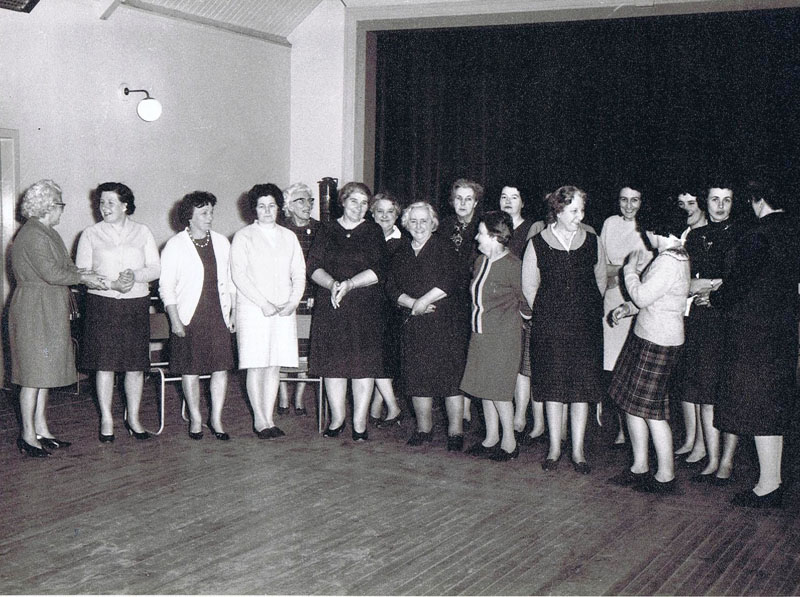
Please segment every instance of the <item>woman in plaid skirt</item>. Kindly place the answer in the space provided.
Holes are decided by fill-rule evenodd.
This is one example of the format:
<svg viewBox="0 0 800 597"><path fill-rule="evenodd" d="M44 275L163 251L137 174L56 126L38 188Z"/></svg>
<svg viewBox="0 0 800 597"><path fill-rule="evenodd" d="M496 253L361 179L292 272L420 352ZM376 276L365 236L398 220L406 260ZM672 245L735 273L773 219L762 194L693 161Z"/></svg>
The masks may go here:
<svg viewBox="0 0 800 597"><path fill-rule="evenodd" d="M672 434L668 419L667 385L684 340L683 315L690 282L689 258L679 237L685 225L685 214L668 214L657 224L646 226L648 243L659 252L640 277L635 265L642 260L631 254L623 269L626 289L632 300L624 303L612 310L612 321L615 325L623 318L637 313L633 334L629 335L617 362L608 392L619 409L625 413L634 459L632 468L611 479L611 483L634 486L637 490L655 493L672 493L675 488ZM652 435L659 468L653 477L648 474L648 435Z"/></svg>

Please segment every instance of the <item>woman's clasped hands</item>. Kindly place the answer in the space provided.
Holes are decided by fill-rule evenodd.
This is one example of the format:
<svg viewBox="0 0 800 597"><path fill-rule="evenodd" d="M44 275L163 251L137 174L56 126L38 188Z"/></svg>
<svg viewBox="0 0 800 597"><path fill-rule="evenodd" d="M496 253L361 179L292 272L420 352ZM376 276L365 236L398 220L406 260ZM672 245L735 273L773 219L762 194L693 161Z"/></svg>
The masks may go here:
<svg viewBox="0 0 800 597"><path fill-rule="evenodd" d="M331 301L332 305L336 310L341 304L341 302L345 295L353 289L355 285L351 279L347 279L342 282L334 281L331 291Z"/></svg>

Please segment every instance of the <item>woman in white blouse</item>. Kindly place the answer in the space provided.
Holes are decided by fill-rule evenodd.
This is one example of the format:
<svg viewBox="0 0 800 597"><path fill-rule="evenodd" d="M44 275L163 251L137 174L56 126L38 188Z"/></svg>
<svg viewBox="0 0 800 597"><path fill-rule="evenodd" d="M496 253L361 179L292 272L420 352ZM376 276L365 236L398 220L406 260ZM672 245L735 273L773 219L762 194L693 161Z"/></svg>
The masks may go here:
<svg viewBox="0 0 800 597"><path fill-rule="evenodd" d="M99 209L102 220L83 231L77 248L76 265L96 272L107 280L108 290L89 289L86 301L86 318L79 368L96 371L96 385L101 418L99 440L104 443L114 441L112 410L114 371L125 371L124 385L127 404L126 430L139 441L151 437L139 420L139 408L141 400L144 372L149 366L149 283L159 278L160 266L158 250L152 233L145 225L137 223L129 217L135 210L134 196L130 188L119 182L106 182L97 187L95 195L99 200Z"/></svg>
<svg viewBox="0 0 800 597"><path fill-rule="evenodd" d="M256 216L256 221L235 233L231 248L231 274L237 290L236 323L240 369L247 369L247 393L253 412L255 433L262 439L272 439L286 435L274 423L274 412L280 377L280 367L298 367L298 351L295 312L302 297L305 286L306 268L301 246L293 232L277 224L278 211L283 207L284 198L281 191L275 184L256 184L247 194L249 206Z"/></svg>
<svg viewBox="0 0 800 597"><path fill-rule="evenodd" d="M211 407L207 424L213 435L220 440L230 440L229 434L223 431L221 415L226 395L228 371L234 367L234 360L231 333L233 329L231 309L235 291L229 268L230 243L224 236L211 230L216 197L209 192L196 191L183 197L177 207L178 220L187 227L168 241L161 254L162 270L159 288L160 295L170 322L170 369L173 374L181 375L182 386L190 417L189 437L195 441L203 438L200 405L199 375L211 374L210 385Z"/></svg>
<svg viewBox="0 0 800 597"><path fill-rule="evenodd" d="M617 324L612 325L610 313L625 300L622 291L621 269L627 257L633 252L646 261L637 264L638 271L642 271L653 255L646 249L637 224L637 217L642 206L642 184L627 182L620 187L618 198L619 214L611 216L605 220L601 231L600 238L606 253L607 285L604 297L603 341L604 353L604 369L607 381L609 381L619 355L628 336L632 319L621 319ZM625 444L624 424L618 412L618 433L613 444L613 448L623 448Z"/></svg>

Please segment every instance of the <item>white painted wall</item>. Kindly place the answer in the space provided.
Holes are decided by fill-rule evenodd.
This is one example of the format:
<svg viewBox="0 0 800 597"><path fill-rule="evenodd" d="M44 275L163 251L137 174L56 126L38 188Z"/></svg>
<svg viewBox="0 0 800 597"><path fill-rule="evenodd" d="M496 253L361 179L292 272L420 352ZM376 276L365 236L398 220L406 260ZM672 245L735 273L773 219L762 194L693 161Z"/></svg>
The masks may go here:
<svg viewBox="0 0 800 597"><path fill-rule="evenodd" d="M292 45L291 56L291 130L290 177L292 182L303 182L309 185L317 196L317 181L327 176L338 178L341 186L352 173L343 171L343 117L345 88L344 65L345 25L345 9L339 0L323 0L316 9L288 37ZM315 208L318 215L318 204Z"/></svg>
<svg viewBox="0 0 800 597"><path fill-rule="evenodd" d="M77 0L45 0L29 14L0 10L0 128L20 130L20 191L42 177L55 179L64 189L67 208L58 229L70 248L81 230L94 222L89 193L101 181L118 180L132 187L138 204L134 218L150 226L160 244L172 235L166 215L178 199L190 190L207 190L218 196L215 229L229 236L244 224L236 203L240 195L257 182L274 182L282 187L289 182L290 49L251 38L120 6L106 22L97 18L96 3ZM124 82L135 88L146 88L163 104L163 116L153 124L141 121L136 114L137 99L122 100L118 88Z"/></svg>

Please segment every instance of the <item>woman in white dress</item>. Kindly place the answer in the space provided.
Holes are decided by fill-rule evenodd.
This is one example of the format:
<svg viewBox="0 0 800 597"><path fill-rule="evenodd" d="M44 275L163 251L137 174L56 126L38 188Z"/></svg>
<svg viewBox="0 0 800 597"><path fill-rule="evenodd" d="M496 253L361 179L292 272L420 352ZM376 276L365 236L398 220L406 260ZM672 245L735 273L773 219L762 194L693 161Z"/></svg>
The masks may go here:
<svg viewBox="0 0 800 597"><path fill-rule="evenodd" d="M301 246L293 232L277 224L277 216L284 203L283 193L275 184L256 184L248 193L248 203L256 218L254 222L235 233L231 248L231 274L237 290L236 323L240 369L247 369L246 387L254 418L254 432L262 439L272 439L286 435L274 423L273 417L280 376L280 367L297 367L298 353L295 311L302 297L305 285L306 268Z"/></svg>
<svg viewBox="0 0 800 597"><path fill-rule="evenodd" d="M604 347L604 370L609 378L630 330L632 319L622 319L615 326L610 324L610 313L627 299L623 296L620 276L622 267L631 252L652 259L652 254L646 249L637 225L637 214L642 206L642 185L635 183L625 183L620 189L618 199L620 214L611 216L605 220L601 231L600 238L606 253L607 285L604 297L603 341ZM625 436L621 416L618 411L618 433L612 447L620 448L625 446ZM642 272L647 262L637 264L637 271Z"/></svg>

